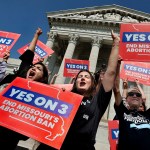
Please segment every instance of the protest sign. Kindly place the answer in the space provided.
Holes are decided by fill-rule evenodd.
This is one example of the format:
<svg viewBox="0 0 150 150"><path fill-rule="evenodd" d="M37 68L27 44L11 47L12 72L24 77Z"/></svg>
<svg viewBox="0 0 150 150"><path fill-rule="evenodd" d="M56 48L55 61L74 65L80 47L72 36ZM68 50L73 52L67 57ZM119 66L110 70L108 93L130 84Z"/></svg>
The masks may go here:
<svg viewBox="0 0 150 150"><path fill-rule="evenodd" d="M128 79L130 81L135 81L135 79L138 79L139 83L141 83L145 85L148 85L149 87L150 83L150 63L138 62L124 61L122 64L122 68L120 74L120 78L124 79Z"/></svg>
<svg viewBox="0 0 150 150"><path fill-rule="evenodd" d="M29 81L25 79L18 77L10 84L3 90L0 96L1 101L0 102L0 125L30 137L36 140L51 146L59 150L61 146L69 129L69 128L83 97L80 95L71 92L63 91L57 88L37 82L33 81Z"/></svg>
<svg viewBox="0 0 150 150"><path fill-rule="evenodd" d="M2 58L4 54L5 51L10 51L11 49L14 45L20 36L20 34L8 32L2 31L0 31L0 58Z"/></svg>
<svg viewBox="0 0 150 150"><path fill-rule="evenodd" d="M108 123L109 138L110 148L110 150L117 150L118 139L119 133L119 128L118 130L119 126L118 127L119 122L116 120L109 120Z"/></svg>
<svg viewBox="0 0 150 150"><path fill-rule="evenodd" d="M89 61L85 60L81 60L71 59L65 59L64 68L64 77L72 77L76 76L77 73L81 70L89 70Z"/></svg>
<svg viewBox="0 0 150 150"><path fill-rule="evenodd" d="M39 40L38 39L35 49L35 55L33 60L33 64L34 63L38 62L38 58L40 57L45 58L53 53L54 51L46 45ZM27 50L30 43L24 46L17 51L21 54L22 54Z"/></svg>
<svg viewBox="0 0 150 150"><path fill-rule="evenodd" d="M121 24L120 35L121 40L120 43L119 50L120 54L123 59L123 60L132 61L139 61L148 62L150 61L149 57L150 59L150 23L140 23L136 24Z"/></svg>

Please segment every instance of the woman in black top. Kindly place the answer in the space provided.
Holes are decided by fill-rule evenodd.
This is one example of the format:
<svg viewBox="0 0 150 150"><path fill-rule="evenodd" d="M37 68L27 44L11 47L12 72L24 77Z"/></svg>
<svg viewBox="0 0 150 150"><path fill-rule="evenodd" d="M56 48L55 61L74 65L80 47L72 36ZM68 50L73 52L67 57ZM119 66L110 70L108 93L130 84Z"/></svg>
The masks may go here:
<svg viewBox="0 0 150 150"><path fill-rule="evenodd" d="M48 83L48 71L45 65L40 62L37 63L33 65L32 62L33 60L35 47L38 39L39 35L41 35L42 31L40 28L38 28L29 46L29 48L25 53L21 55L20 60L21 58L22 62L20 66L19 70L16 75L14 75L13 81L17 76L25 78L29 80L35 81L43 83ZM29 137L25 137L25 136L18 133L14 131L8 129L4 127L0 126L0 149L3 150L14 150L16 147L19 141L19 140L23 139L27 139ZM6 79L5 83L9 83L12 81L8 82Z"/></svg>
<svg viewBox="0 0 150 150"><path fill-rule="evenodd" d="M81 70L77 75L75 79L72 91L73 92L84 96L84 97L78 110L73 121L65 139L61 148L61 150L95 150L95 146L94 148L96 134L100 120L104 113L108 105L111 98L112 88L113 88L116 71L117 65L118 55L119 39L120 38L115 35L114 35L112 31L112 36L114 41L108 63L108 66L105 73L102 81L101 81L99 89L97 91L96 88L95 81L92 75L89 71L85 70ZM37 150L53 150L53 148L43 144L41 144L38 148Z"/></svg>

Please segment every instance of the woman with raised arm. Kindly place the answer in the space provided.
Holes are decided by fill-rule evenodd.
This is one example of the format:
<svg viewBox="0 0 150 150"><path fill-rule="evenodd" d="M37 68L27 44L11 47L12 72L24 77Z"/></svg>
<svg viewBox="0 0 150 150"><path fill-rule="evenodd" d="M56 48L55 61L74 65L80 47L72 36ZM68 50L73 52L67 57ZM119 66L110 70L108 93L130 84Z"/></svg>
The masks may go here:
<svg viewBox="0 0 150 150"><path fill-rule="evenodd" d="M38 28L29 46L29 48L25 53L20 56L22 57L20 57L22 61L20 68L17 74L21 76L22 77L26 78L28 80L35 81L48 84L48 72L46 67L43 63L39 62L33 65L32 63L34 55L34 50L39 36L42 32L43 31L39 28ZM28 138L16 132L1 126L0 127L0 149L5 150L15 150L16 147L19 141L19 140L23 139L27 139Z"/></svg>
<svg viewBox="0 0 150 150"><path fill-rule="evenodd" d="M112 32L113 41L113 45L112 48L108 62L108 66L104 75L102 82L98 91L96 91L96 86L94 78L91 73L87 70L81 70L77 75L74 81L72 92L79 94L84 96L84 97L76 114L62 146L60 150L95 150L95 147L94 147L96 135L99 123L110 101L112 93L112 89L113 87L116 74L117 63L118 59L119 43L119 37L117 36ZM53 148L43 144L42 144L36 149L39 150L52 150Z"/></svg>

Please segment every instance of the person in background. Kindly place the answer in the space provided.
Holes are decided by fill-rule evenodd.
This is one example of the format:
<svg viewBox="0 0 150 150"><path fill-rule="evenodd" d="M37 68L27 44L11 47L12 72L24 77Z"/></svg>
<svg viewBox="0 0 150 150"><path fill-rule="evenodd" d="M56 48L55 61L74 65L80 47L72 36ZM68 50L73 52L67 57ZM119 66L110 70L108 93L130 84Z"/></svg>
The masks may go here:
<svg viewBox="0 0 150 150"><path fill-rule="evenodd" d="M146 98L145 94L142 88L139 83L138 79L135 79L135 82L137 87L142 95L142 103L140 107L139 108L139 109L144 111L145 109L146 111L146 104L145 106ZM127 109L129 107L127 103L126 104L126 100L128 89L128 80L126 79L124 80L123 81L123 88L122 97L124 101L124 104L125 102Z"/></svg>
<svg viewBox="0 0 150 150"><path fill-rule="evenodd" d="M4 52L2 63L1 61L0 63L0 81L2 81L6 74L7 62L7 61L10 56L10 51L8 51Z"/></svg>
<svg viewBox="0 0 150 150"><path fill-rule="evenodd" d="M102 64L101 68L95 73L94 72L94 77L97 85L96 88L96 90L98 90L102 82L105 72L107 67L106 64Z"/></svg>
<svg viewBox="0 0 150 150"><path fill-rule="evenodd" d="M69 130L63 144L61 148L61 150L95 150L95 147L94 147L96 135L99 123L110 101L112 93L112 89L114 84L114 80L116 75L117 62L118 58L119 44L120 39L112 31L113 44L112 48L108 62L108 66L103 78L102 82L100 85L99 90L96 91L96 85L95 80L92 74L87 70L82 70L77 74L75 79L74 82L72 92L79 94L84 96L79 108L76 114ZM51 147L44 144L42 144L36 149L39 150L52 150L55 149Z"/></svg>
<svg viewBox="0 0 150 150"><path fill-rule="evenodd" d="M120 79L119 74L120 72L121 58L119 58L117 69L117 72L114 86L113 90L115 98L116 101L120 101L120 97L121 98L123 102L127 109L130 109L129 105L126 100L128 91L128 79L124 79L123 82L123 87L122 96L120 92L120 86L119 88L120 84ZM146 97L143 90L140 85L138 79L135 79L135 84L136 82L137 87L142 95L142 100L143 100L139 108L139 110L144 111L146 110L146 104L145 106ZM113 120L118 120L118 118L116 114Z"/></svg>
<svg viewBox="0 0 150 150"><path fill-rule="evenodd" d="M20 57L20 58L22 61L19 69L16 75L20 76L27 79L27 80L40 82L43 83L47 84L48 82L48 72L46 67L43 63L39 62L38 62L33 65L32 63L34 55L34 52L37 41L39 37L42 33L42 31L39 27L36 31L32 41L31 42L27 51L24 52ZM20 140L24 140L29 138L16 132L1 126L0 127L0 149L5 150L15 150L16 147L19 141Z"/></svg>
<svg viewBox="0 0 150 150"><path fill-rule="evenodd" d="M146 97L143 90L140 85L138 79L135 79L135 84L136 82L137 87L141 93L142 95L142 101L143 99L142 103L139 108L139 111L146 111L146 107L145 103L146 101ZM127 94L128 90L128 82L126 78L124 81L123 79L123 90L122 97L124 101L126 101ZM127 109L128 107L129 109L129 105L125 102Z"/></svg>

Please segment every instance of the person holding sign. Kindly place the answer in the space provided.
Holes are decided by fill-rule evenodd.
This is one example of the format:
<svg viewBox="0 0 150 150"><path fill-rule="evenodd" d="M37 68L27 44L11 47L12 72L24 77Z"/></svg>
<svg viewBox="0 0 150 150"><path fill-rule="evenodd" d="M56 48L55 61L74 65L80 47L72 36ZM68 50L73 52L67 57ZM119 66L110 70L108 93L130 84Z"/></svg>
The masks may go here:
<svg viewBox="0 0 150 150"><path fill-rule="evenodd" d="M116 101L120 100L120 97L122 97L122 99L126 108L130 109L130 108L127 102L126 103L126 99L128 91L128 79L124 79L123 82L123 87L122 96L121 96L119 87L120 85L120 79L119 75L120 71L120 66L121 62L118 62L117 73L115 83L113 90ZM142 103L139 108L138 110L141 111L146 111L146 107L145 103L146 101L146 97L142 88L139 83L138 79L135 79L135 82L138 89L142 95ZM118 118L116 114L113 120L118 120Z"/></svg>
<svg viewBox="0 0 150 150"><path fill-rule="evenodd" d="M20 65L19 69L16 74L10 74L5 77L0 83L0 85L4 85L3 84L12 82L16 77L19 77L26 78L27 72L33 65L32 61L33 62L35 47L39 37L42 33L42 30L39 28L37 29L32 41L31 42L28 48L28 50L27 50L19 57L21 60L22 61ZM34 64L36 67L36 64L42 65L42 66L44 70L42 71L45 71L45 69L47 73L47 70L48 69L46 69L44 64L41 62L37 62L39 63ZM48 76L47 79L43 82L45 83L49 82L48 81ZM40 81L42 82L44 81Z"/></svg>
<svg viewBox="0 0 150 150"><path fill-rule="evenodd" d="M29 46L29 49L22 54L20 58L22 61L21 65L20 66L19 70L15 76L15 77L19 76L27 79L33 81L35 81L48 84L48 71L46 67L43 63L39 62L33 65L32 62L33 60L35 47L38 39L42 32L43 31L39 28L38 28ZM0 127L0 149L7 150L13 150L16 148L18 141L22 139L26 139L28 138L18 133L8 129L1 126Z"/></svg>
<svg viewBox="0 0 150 150"><path fill-rule="evenodd" d="M40 35L42 34L42 31L39 27L36 31L36 32L33 39L30 44L28 48L29 49L25 51L20 57L20 58L22 62L20 66L19 70L17 74L17 76L26 78L30 78L30 80L38 81L37 80L39 81L37 82L48 83L47 70L46 66L41 62L40 61L34 64L33 63L34 53L36 44ZM35 74L30 73L32 74L27 74L29 73L29 69L33 68L37 66L40 66L43 68L43 73L45 73L44 78L45 78L45 74L46 75L46 79L44 79L43 78L40 82L38 79L35 78L37 77L33 75ZM42 70L39 67L36 68L39 68L38 70Z"/></svg>
<svg viewBox="0 0 150 150"><path fill-rule="evenodd" d="M81 70L77 75L74 81L72 92L79 94L84 96L79 108L65 139L61 148L61 150L95 150L95 146L94 148L96 134L100 120L106 110L111 98L113 85L114 85L114 81L116 74L118 55L119 42L120 40L118 36L116 36L112 31L112 37L114 41L108 63L108 66L104 75L102 82L98 91L96 91L96 87L95 80L91 73L87 70ZM39 150L52 150L53 148L43 144L42 144L36 149Z"/></svg>
<svg viewBox="0 0 150 150"><path fill-rule="evenodd" d="M144 92L142 88L139 83L138 79L135 79L135 82L138 89L142 95L142 103L139 109L146 110L145 101L146 103L146 97ZM123 81L123 86L122 99L123 99L125 103L127 108L129 109L129 107L126 101L126 99L128 91L128 80L126 79L124 80ZM118 83L119 85L119 82L120 78L119 78ZM119 90L119 86L118 84L118 88ZM115 87L116 89L116 86Z"/></svg>
<svg viewBox="0 0 150 150"><path fill-rule="evenodd" d="M123 99L119 93L120 93L119 90L117 95L117 93L113 93L115 94L115 109L117 116L119 120L119 135L118 150L132 150L134 149L139 150L143 149L145 150L149 150L150 136L150 123L149 125L150 119L150 109L144 111L140 109L140 105L141 106L143 101L142 97L142 93L140 91L137 87L132 87L134 88L129 88L127 92L126 100L127 106L124 102L123 104Z"/></svg>

